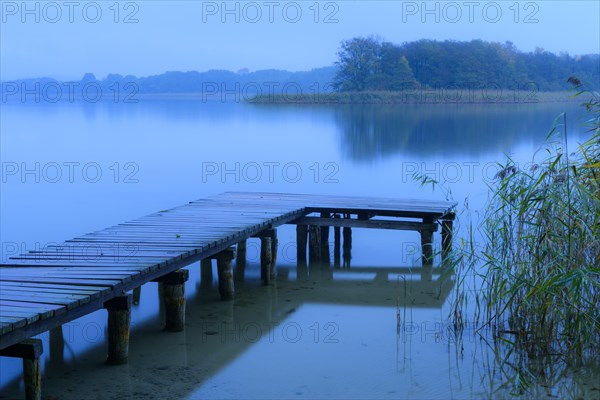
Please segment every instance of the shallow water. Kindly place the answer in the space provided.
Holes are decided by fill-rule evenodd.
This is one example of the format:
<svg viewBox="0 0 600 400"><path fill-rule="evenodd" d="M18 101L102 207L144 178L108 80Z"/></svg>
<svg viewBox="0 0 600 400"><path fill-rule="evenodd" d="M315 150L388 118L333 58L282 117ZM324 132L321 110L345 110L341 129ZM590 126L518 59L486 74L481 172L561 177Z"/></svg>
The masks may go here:
<svg viewBox="0 0 600 400"><path fill-rule="evenodd" d="M438 105L390 107L269 107L176 100L144 101L137 104L61 104L40 106L3 104L1 127L3 174L0 208L3 262L17 251L39 247L202 197L230 190L243 190L444 199L443 191L419 187L412 178L413 173L428 173L448 187L462 210L466 199L475 213L483 207L487 186L505 152L524 164L543 141L555 115L568 109L570 138L582 137L580 109L568 104L492 105ZM190 280L186 283L187 309L186 331L179 333L164 333L157 283L143 286L140 304L134 307L129 365L113 367L105 365L106 311L99 311L63 326L64 344L44 333L44 397L62 399L215 398L513 398L510 382L496 363L493 350L470 329L458 343L446 321L455 278L447 277L442 284L438 270L424 272L420 266L419 235L409 232L354 230L351 269L318 268L308 271L308 280L298 279L295 260L295 229L285 226L279 230L279 278L275 285L263 287L258 280L258 240L248 241L248 266L245 282L237 284L238 296L234 302L220 302L216 287L200 283L198 265L190 266ZM568 371L533 388L538 397L598 397L598 366ZM22 398L21 360L0 358L0 398ZM457 222L457 241L464 237L464 224ZM71 181L66 163L78 163ZM9 175L6 168L16 165L20 171ZM56 164L63 175L56 180ZM270 176L269 164L277 167Z"/></svg>
<svg viewBox="0 0 600 400"><path fill-rule="evenodd" d="M162 332L163 317L158 299L158 283L144 285L140 304L134 307L129 364L121 366L105 366L105 312L101 311L63 326L64 342L42 334L46 351L43 359L45 397L61 399L116 399L287 398L415 398L424 399L513 397L509 391L495 388L498 371L492 366L491 377L487 357L492 357L491 351L468 331L458 343L450 326L443 323L445 297L454 285L453 276L442 278L437 270L424 275L416 268L412 271L413 279L395 280L394 274L410 275L393 267L370 267L378 271L391 271L389 280L376 279L367 271L361 273L323 267L313 268L308 278L297 280L294 265L280 266L278 282L271 286L262 286L259 280L259 264L250 264L245 282L238 282L236 301L220 302L215 285L200 283L198 264L189 267L191 277L186 286L186 330L180 333ZM19 398L20 380L16 377L4 382L3 398ZM593 399L592 382L584 378L579 393ZM561 392L548 388L544 397L560 397Z"/></svg>

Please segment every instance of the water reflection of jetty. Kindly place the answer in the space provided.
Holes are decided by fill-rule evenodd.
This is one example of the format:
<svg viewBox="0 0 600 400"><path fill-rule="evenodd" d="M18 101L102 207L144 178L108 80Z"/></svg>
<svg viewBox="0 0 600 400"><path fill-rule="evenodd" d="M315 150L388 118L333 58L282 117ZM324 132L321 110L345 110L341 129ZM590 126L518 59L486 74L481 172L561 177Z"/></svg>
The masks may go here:
<svg viewBox="0 0 600 400"><path fill-rule="evenodd" d="M261 240L260 274L262 283L268 286L276 278L277 225L296 224L298 261L295 283L318 285L310 301L353 304L360 299L377 304L395 304L410 294L407 289L434 293L435 303L440 304L449 292L450 280L433 279L433 234L441 224L443 261L451 248L454 203L374 198L256 193L226 193L158 213L70 240L61 245L15 256L1 266L0 283L1 326L0 355L23 358L26 399L41 399L41 365L42 341L30 337L50 330L51 361L61 363L62 325L104 307L108 312L108 364L126 364L129 360L129 340L132 303L140 303L140 287L149 281L159 282L161 313L165 321L165 330L184 333L190 329L186 319L184 286L190 274L186 266L201 261L201 282L207 287L213 283L212 259L216 259L219 294L224 301L235 297L234 281L244 284L246 240L255 236ZM412 270L371 268L350 268L352 228L415 230L421 233L422 267ZM370 285L353 280L339 279L350 272L374 277ZM280 319L282 310L275 299L267 320ZM330 263L329 245L330 227L334 228L333 269ZM413 276L413 271L418 271L421 279L390 279L390 274ZM281 269L279 279L284 286L289 284L290 270ZM381 299L365 286L374 286L392 289L380 291ZM232 264L237 253L236 272ZM89 250L99 250L91 258ZM200 290L201 295L212 291Z"/></svg>

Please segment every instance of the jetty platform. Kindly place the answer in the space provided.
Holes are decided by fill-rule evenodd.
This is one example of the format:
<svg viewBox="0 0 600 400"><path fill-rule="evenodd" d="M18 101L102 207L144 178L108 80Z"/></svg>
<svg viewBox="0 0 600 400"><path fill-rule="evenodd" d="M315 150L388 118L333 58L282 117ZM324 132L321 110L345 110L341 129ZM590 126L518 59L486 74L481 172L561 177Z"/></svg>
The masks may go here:
<svg viewBox="0 0 600 400"><path fill-rule="evenodd" d="M362 197L271 193L228 192L195 201L74 238L59 244L13 256L0 266L0 356L23 358L26 399L41 399L41 369L39 358L43 351L41 340L32 338L41 333L58 329L64 324L100 309L108 310L108 364L124 364L128 359L131 306L139 297L140 289L147 282L162 282L167 331L182 331L185 324L185 305L184 284L189 276L188 265L201 262L201 280L213 279L212 260L216 258L219 294L223 300L233 300L235 275L244 274L247 238L260 238L261 279L265 285L276 279L277 227L286 224L296 224L296 244L298 268L315 263L331 262L329 240L331 226L334 231L333 264L349 267L353 228L389 229L418 231L421 236L422 266L430 266L434 261L433 232L441 231L441 256L444 261L451 251L455 202Z"/></svg>

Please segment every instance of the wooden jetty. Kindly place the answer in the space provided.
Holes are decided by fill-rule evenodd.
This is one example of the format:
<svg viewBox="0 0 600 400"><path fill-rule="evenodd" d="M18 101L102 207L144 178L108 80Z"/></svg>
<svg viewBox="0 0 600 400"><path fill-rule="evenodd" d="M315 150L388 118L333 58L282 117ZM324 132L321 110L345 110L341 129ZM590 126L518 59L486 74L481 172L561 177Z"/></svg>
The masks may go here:
<svg viewBox="0 0 600 400"><path fill-rule="evenodd" d="M194 201L182 206L159 212L69 240L61 244L11 257L7 264L0 264L0 355L23 358L26 399L41 399L41 378L39 358L43 350L40 340L30 338L46 331L60 328L63 324L102 308L108 310L108 362L112 364L127 363L132 296L145 282L158 281L163 283L168 331L182 331L185 323L184 283L188 278L187 266L201 260L202 279L212 279L212 258L217 260L219 291L222 299L229 300L234 298L234 281L233 260L237 254L236 274L244 271L246 239L257 237L261 239L261 279L266 285L276 277L277 226L294 223L297 227L297 257L299 266L308 263L329 261L329 228L334 227L334 259L338 260L343 228L344 259L349 261L352 227L420 231L424 267L433 263L433 234L441 224L442 258L446 257L451 247L455 203L434 201L292 194L232 192Z"/></svg>
<svg viewBox="0 0 600 400"><path fill-rule="evenodd" d="M423 331L414 327L418 320L406 319L402 310L417 308L441 309L456 284L451 270L441 266L427 268L379 266L370 265L364 267L338 268L322 264L312 269L313 273L306 279L298 278L293 260L277 266L277 286L257 290L257 277L260 282L260 270L248 270L243 282L236 281L236 301L216 303L216 280L206 282L199 279L188 294L186 284L186 325L184 330L175 335L145 334L149 332L155 333L165 318L165 306L159 285L144 285L144 297L156 297L156 288L159 293L158 309L153 317L144 318L135 325L129 355L130 371L137 371L137 366L162 367L155 377L157 381L163 381L171 368L186 368L185 385L175 381L170 385L152 386L154 398L187 398L197 396L196 390L206 384L213 374L203 372L221 370L231 365L260 342L286 341L279 328L319 322L321 334L332 333L322 329L328 322L339 323L337 319L321 314L306 322L300 313L312 304L340 306L382 307L395 308L400 313L401 332L397 332L397 341L404 342L411 339L420 340ZM94 393L96 388L105 386L120 387L119 395L124 398L144 398L145 381L130 377L129 373L107 370L98 373L93 360L100 360L104 350L103 341L77 352L77 360L66 360L65 351L72 342L74 334L82 325L74 321L45 335L44 350L47 356L40 360L43 364L45 397L61 393L51 393L55 390L68 391L71 398L86 398L80 393ZM18 394L22 378L4 379L5 396L13 398ZM87 383L84 388L74 387L74 381L64 382L62 378L67 371L76 371L76 381ZM196 265L189 277L200 275ZM249 259L254 258L255 253L252 242ZM312 330L307 337L315 341ZM137 312L134 302L132 314ZM162 352L151 349L169 349ZM325 341L323 334L318 340Z"/></svg>

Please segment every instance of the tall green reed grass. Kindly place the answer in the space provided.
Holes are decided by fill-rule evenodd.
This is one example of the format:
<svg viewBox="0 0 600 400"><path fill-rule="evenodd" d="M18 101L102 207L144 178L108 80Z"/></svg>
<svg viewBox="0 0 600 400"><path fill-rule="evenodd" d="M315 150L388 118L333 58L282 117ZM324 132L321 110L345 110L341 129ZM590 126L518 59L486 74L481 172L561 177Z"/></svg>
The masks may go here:
<svg viewBox="0 0 600 400"><path fill-rule="evenodd" d="M495 354L502 373L502 380L513 387L515 395L531 394L538 389L532 382L543 382L551 376L570 374L573 369L599 358L600 354L600 94L583 89L577 78L569 78L577 92L572 97L589 97L582 105L588 112L588 138L583 143L573 144L568 143L567 114L562 114L557 117L547 138L546 145L534 155L531 163L520 165L509 157L498 165L499 173L489 187L489 198L484 210L469 210L468 198L458 219L466 228L454 247L448 271L455 276L456 284L450 316L459 344L466 327L476 327L476 332ZM414 176L421 184L439 187L438 183L425 176ZM449 189L442 187L447 197L451 196ZM472 221L477 213L479 221Z"/></svg>
<svg viewBox="0 0 600 400"><path fill-rule="evenodd" d="M561 114L555 121L544 149L526 166L520 166L510 158L500 166L496 181L491 187L491 197L486 209L482 229L485 244L480 254L473 259L480 262L481 269L476 272L482 278L480 289L476 294L484 306L480 321L492 327L497 337L516 345L530 357L540 357L550 354L560 355L565 358L580 357L587 351L598 351L600 343L600 103L597 93L578 92L578 96L588 93L592 96L585 104L591 116L589 122L590 138L569 153L566 125L567 115Z"/></svg>

